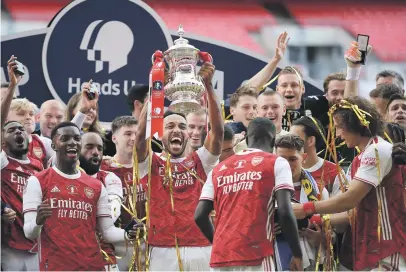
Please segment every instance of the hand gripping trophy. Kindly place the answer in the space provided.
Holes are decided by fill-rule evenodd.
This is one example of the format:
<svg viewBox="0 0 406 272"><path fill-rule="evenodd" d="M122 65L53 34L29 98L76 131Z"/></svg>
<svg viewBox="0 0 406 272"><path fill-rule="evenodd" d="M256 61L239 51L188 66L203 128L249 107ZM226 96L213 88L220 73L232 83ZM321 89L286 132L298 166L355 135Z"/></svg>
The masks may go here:
<svg viewBox="0 0 406 272"><path fill-rule="evenodd" d="M178 31L179 39L174 41L174 45L164 52L156 51L152 57L153 65L150 76L151 96L151 107L152 135L161 125L158 119L163 117L163 107L164 97L172 102L168 109L177 112L187 114L201 108L200 99L204 96L206 89L201 77L197 74L196 67L199 61L204 62L213 62L211 55L198 49L191 45L187 39L183 38L184 32L182 25L180 25ZM165 82L164 76L165 62L169 65L168 78L167 83L163 86ZM162 90L164 90L164 96L163 95Z"/></svg>

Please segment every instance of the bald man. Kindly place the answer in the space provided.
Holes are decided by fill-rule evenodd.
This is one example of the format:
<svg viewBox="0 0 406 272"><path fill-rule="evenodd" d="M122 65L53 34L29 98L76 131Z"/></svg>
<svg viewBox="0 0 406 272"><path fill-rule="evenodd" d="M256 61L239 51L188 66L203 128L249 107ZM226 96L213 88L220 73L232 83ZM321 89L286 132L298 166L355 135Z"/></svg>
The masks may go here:
<svg viewBox="0 0 406 272"><path fill-rule="evenodd" d="M39 118L41 135L45 137L50 138L50 135L53 128L64 120L64 117L65 105L61 102L57 100L47 100L41 105L40 112L40 120Z"/></svg>

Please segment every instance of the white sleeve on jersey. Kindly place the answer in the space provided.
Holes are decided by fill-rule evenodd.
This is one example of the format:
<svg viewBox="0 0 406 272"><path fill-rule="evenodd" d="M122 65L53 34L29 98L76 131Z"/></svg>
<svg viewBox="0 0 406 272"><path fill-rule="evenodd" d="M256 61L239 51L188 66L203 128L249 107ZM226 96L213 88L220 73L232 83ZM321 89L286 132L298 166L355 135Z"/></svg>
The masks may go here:
<svg viewBox="0 0 406 272"><path fill-rule="evenodd" d="M274 191L276 192L277 190L284 189L288 189L294 191L292 176L292 174L290 166L287 160L281 157L278 157L275 162L274 168L275 178L275 186Z"/></svg>
<svg viewBox="0 0 406 272"><path fill-rule="evenodd" d="M72 123L76 124L79 128L81 130L86 117L86 114L85 114L81 112L79 110L71 121Z"/></svg>
<svg viewBox="0 0 406 272"><path fill-rule="evenodd" d="M148 156L146 158L143 162L139 162L138 164L139 176L140 179L143 178L148 175L148 171L149 159L150 154L148 154Z"/></svg>
<svg viewBox="0 0 406 272"><path fill-rule="evenodd" d="M200 159L206 174L208 174L219 162L220 155L214 155L209 152L204 146L201 146L196 152Z"/></svg>
<svg viewBox="0 0 406 272"><path fill-rule="evenodd" d="M202 192L200 198L200 200L209 200L213 201L214 199L214 189L212 177L212 172L211 170L207 176L207 179L203 187Z"/></svg>
<svg viewBox="0 0 406 272"><path fill-rule="evenodd" d="M44 145L46 158L48 160L56 154L54 150L52 149L51 144L52 146L52 141L50 139L43 136L39 136L39 138L43 144Z"/></svg>
<svg viewBox="0 0 406 272"><path fill-rule="evenodd" d="M111 217L98 217L97 220L97 224L98 230L100 230L103 240L107 243L115 244L116 243L124 243L125 239L125 231L126 230L115 227L113 221Z"/></svg>
<svg viewBox="0 0 406 272"><path fill-rule="evenodd" d="M97 203L97 211L96 216L99 217L111 217L111 214L109 201L109 197L107 193L107 191L104 185L101 182L101 186L102 186L100 195L99 199Z"/></svg>
<svg viewBox="0 0 406 272"><path fill-rule="evenodd" d="M120 216L121 212L121 205L123 197L123 193L122 184L120 178L113 173L111 172L106 176L105 181L106 191L107 191L111 208L111 215L114 223Z"/></svg>
<svg viewBox="0 0 406 272"><path fill-rule="evenodd" d="M107 192L109 196L114 195L115 195L121 198L122 200L123 196L123 192L122 183L119 177L112 172L109 172L105 179L105 185Z"/></svg>
<svg viewBox="0 0 406 272"><path fill-rule="evenodd" d="M378 143L375 145L373 143L369 145L361 156L361 161L360 166L354 176L354 179L367 183L375 187L377 187L382 180L390 171L392 167L392 159L391 155L392 151L392 145L382 139L379 139ZM378 177L377 160L375 152L375 146L377 151L378 155L380 169Z"/></svg>
<svg viewBox="0 0 406 272"><path fill-rule="evenodd" d="M9 163L8 160L6 153L3 151L0 152L1 160L1 169L4 169L8 164Z"/></svg>
<svg viewBox="0 0 406 272"><path fill-rule="evenodd" d="M33 240L37 239L41 230L42 226L36 224L37 211L37 207L42 203L42 193L41 186L38 179L34 176L31 176L27 181L26 189L24 189L23 200L24 227L23 227L25 236L29 239Z"/></svg>

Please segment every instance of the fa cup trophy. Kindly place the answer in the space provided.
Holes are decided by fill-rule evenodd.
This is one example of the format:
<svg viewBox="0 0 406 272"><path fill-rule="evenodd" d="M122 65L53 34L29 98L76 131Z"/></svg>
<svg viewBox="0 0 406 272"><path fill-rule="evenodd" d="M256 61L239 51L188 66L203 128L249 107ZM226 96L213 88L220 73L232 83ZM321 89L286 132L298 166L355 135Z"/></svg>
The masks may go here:
<svg viewBox="0 0 406 272"><path fill-rule="evenodd" d="M201 108L200 100L205 92L205 86L198 74L197 76L196 66L199 61L207 62L206 61L212 62L211 56L207 53L203 52L191 45L187 39L183 38L184 32L182 25L180 25L178 31L179 39L175 40L173 46L163 53L163 57L169 66L169 81L164 87L165 97L172 102L168 109L173 111L187 114L188 113L197 110Z"/></svg>

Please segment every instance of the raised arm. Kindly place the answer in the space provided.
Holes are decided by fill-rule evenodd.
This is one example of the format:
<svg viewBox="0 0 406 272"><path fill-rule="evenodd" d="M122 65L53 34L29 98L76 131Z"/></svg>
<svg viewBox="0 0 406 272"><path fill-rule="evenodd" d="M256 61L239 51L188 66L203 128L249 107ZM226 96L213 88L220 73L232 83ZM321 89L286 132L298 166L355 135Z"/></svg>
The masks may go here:
<svg viewBox="0 0 406 272"><path fill-rule="evenodd" d="M84 84L83 87L80 100L80 108L79 110L71 121L76 124L81 130L86 117L86 114L92 109L96 109L98 105L99 93L97 92L96 91L94 99L90 100L89 99L87 95L87 92L89 92L91 88L92 80L90 80L90 81Z"/></svg>
<svg viewBox="0 0 406 272"><path fill-rule="evenodd" d="M346 83L344 93L344 98L358 96L359 92L359 77L361 72L362 66L361 64L355 63L361 59L361 53L358 49L358 42L353 42L349 49L345 52L344 58L347 64L347 70ZM367 52L366 56L372 51L372 46L368 45Z"/></svg>
<svg viewBox="0 0 406 272"><path fill-rule="evenodd" d="M11 102L14 96L15 89L19 81L21 80L22 76L18 75L17 76L14 72L17 67L16 61L17 59L13 54L7 64L8 69L9 81L9 86L5 92L1 94L1 127L3 127L7 119L9 109L10 109Z"/></svg>
<svg viewBox="0 0 406 272"><path fill-rule="evenodd" d="M211 126L211 129L208 134L204 143L205 148L213 155L220 155L222 150L222 146L224 134L224 123L222 117L221 111L220 104L214 92L212 84L212 80L215 69L214 65L208 62L205 62L199 72L205 84L207 92L209 122Z"/></svg>
<svg viewBox="0 0 406 272"><path fill-rule="evenodd" d="M281 34L280 34L277 41L276 46L276 50L275 55L272 59L266 66L250 79L248 80L247 85L252 86L256 88L258 92L262 90L262 88L272 76L276 70L277 67L280 61L283 57L286 51L289 38L287 38L288 34L289 33L285 32Z"/></svg>
<svg viewBox="0 0 406 272"><path fill-rule="evenodd" d="M146 138L146 137L147 115L149 102L145 102L144 105L139 117L139 125L137 134L135 140L137 151L138 162L144 162L148 155L148 150Z"/></svg>

